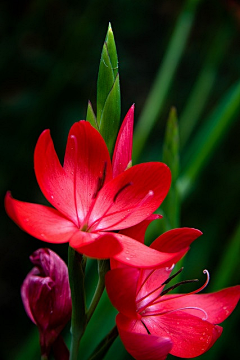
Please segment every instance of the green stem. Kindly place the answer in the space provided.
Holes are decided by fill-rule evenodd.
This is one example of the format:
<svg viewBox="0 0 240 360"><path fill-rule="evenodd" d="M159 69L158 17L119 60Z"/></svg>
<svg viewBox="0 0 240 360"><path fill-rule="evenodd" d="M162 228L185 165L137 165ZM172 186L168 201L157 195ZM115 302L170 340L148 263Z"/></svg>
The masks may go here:
<svg viewBox="0 0 240 360"><path fill-rule="evenodd" d="M118 335L118 330L116 326L116 324L112 329L106 336L99 344L95 349L91 356L90 356L88 360L99 360L103 359L105 355L117 337Z"/></svg>
<svg viewBox="0 0 240 360"><path fill-rule="evenodd" d="M70 354L70 360L77 360L78 356L78 351L81 338L83 335L87 324L86 319L86 310L85 295L84 282L85 272L86 260L81 254L77 253L74 249L69 246L68 259L68 263L69 279L71 291L72 303L71 333L72 334Z"/></svg>
<svg viewBox="0 0 240 360"><path fill-rule="evenodd" d="M110 268L109 260L98 260L98 275L99 273L98 283L93 297L88 310L86 314L86 319L87 323L89 322L95 310L105 288L105 275L106 273Z"/></svg>

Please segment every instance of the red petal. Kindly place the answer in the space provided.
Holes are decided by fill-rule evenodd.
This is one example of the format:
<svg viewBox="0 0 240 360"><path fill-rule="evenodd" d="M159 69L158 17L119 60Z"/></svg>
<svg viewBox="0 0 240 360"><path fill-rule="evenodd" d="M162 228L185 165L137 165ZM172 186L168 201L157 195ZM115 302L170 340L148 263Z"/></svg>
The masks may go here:
<svg viewBox="0 0 240 360"><path fill-rule="evenodd" d="M173 347L170 353L178 357L189 358L195 357L201 355L209 349L221 334L221 328L213 325L195 316L193 316L182 311L177 311L171 313L154 316L147 316L143 318L144 323L147 327L151 334L159 336L169 336L173 343Z"/></svg>
<svg viewBox="0 0 240 360"><path fill-rule="evenodd" d="M8 192L5 198L5 207L8 214L13 221L25 231L31 235L41 240L52 243L61 243L68 242L72 235L77 231L79 231L73 223L60 214L57 210L41 205L23 202L13 199L10 193Z"/></svg>
<svg viewBox="0 0 240 360"><path fill-rule="evenodd" d="M89 210L94 199L95 199L100 187L106 184L112 177L112 168L109 153L106 145L101 135L86 121L79 121L72 126L69 133L66 151L64 161L64 169L74 185L74 198L76 202L80 222L82 222Z"/></svg>
<svg viewBox="0 0 240 360"><path fill-rule="evenodd" d="M75 201L74 196L74 183L62 167L56 154L49 130L45 130L40 136L36 145L34 155L34 167L37 180L41 190L48 201L63 214L70 219L78 226L78 221Z"/></svg>
<svg viewBox="0 0 240 360"><path fill-rule="evenodd" d="M106 288L108 295L114 307L116 307L118 311L129 317L134 318L138 318L136 311L136 301L135 303L137 285L138 281L139 274L140 270L133 268L120 268L112 270L107 273L105 278Z"/></svg>
<svg viewBox="0 0 240 360"><path fill-rule="evenodd" d="M123 314L118 314L116 319L119 333L121 339L127 351L137 360L164 360L170 351L172 347L172 341L167 337L161 337L148 334L146 330L139 320L136 322L141 324L140 326L135 323L135 327L133 321L129 321L127 325L127 318L122 315ZM141 330L141 332L137 332L137 330ZM132 329L134 326L134 330Z"/></svg>
<svg viewBox="0 0 240 360"><path fill-rule="evenodd" d="M179 308L186 308L184 311L187 313L197 316L201 318L206 318L207 321L214 324L218 324L224 321L232 312L236 306L240 298L240 286L236 286L227 288L217 292L208 294L179 295L175 295L163 296L166 301L162 302L162 309L169 311ZM205 317L204 311L207 315Z"/></svg>
<svg viewBox="0 0 240 360"><path fill-rule="evenodd" d="M33 316L31 308L29 302L29 294L28 292L29 288L29 284L33 276L35 276L39 275L39 270L35 267L29 272L24 281L21 287L21 295L23 304L26 312L28 316L32 321L32 322L36 324L36 321Z"/></svg>
<svg viewBox="0 0 240 360"><path fill-rule="evenodd" d="M122 249L121 243L118 240L118 239L110 234L99 233L97 234L78 231L74 235L71 239L70 246L80 253L84 254L89 257L100 259L107 259L112 257L119 253Z"/></svg>
<svg viewBox="0 0 240 360"><path fill-rule="evenodd" d="M149 216L149 217L138 224L126 229L121 230L120 233L136 240L142 243L144 243L145 233L150 223L155 220L158 219L162 218L162 216L157 214L153 214Z"/></svg>
<svg viewBox="0 0 240 360"><path fill-rule="evenodd" d="M120 233L131 238L136 240L142 243L144 243L144 239L146 230L148 226L153 220L161 218L163 216L156 214L152 214L145 220L144 220L138 224L129 228L121 230L119 233ZM111 269L118 268L116 267L121 267L126 266L122 263L112 258L110 263L111 265Z"/></svg>
<svg viewBox="0 0 240 360"><path fill-rule="evenodd" d="M114 178L121 173L127 169L132 159L132 147L133 133L134 111L134 105L132 105L124 119L120 129L118 135L115 146L114 151L112 162L113 170L113 176Z"/></svg>
<svg viewBox="0 0 240 360"><path fill-rule="evenodd" d="M189 249L189 245L197 238L201 235L202 235L202 232L196 229L192 228L178 228L176 229L170 230L166 232L161 235L152 243L150 247L157 250L164 252L176 252L180 251L184 249Z"/></svg>
<svg viewBox="0 0 240 360"><path fill-rule="evenodd" d="M113 236L115 236L122 247L122 251L114 256L114 259L120 262L133 267L144 268L149 268L170 266L178 261L182 257L183 257L187 250L185 249L176 253L164 253L151 248L133 239L118 233L112 233Z"/></svg>
<svg viewBox="0 0 240 360"><path fill-rule="evenodd" d="M135 225L144 220L156 210L162 202L166 196L170 186L171 176L169 168L164 163L143 163L135 166L123 172L114 179L106 184L99 194L89 220L89 225L92 230L120 230Z"/></svg>

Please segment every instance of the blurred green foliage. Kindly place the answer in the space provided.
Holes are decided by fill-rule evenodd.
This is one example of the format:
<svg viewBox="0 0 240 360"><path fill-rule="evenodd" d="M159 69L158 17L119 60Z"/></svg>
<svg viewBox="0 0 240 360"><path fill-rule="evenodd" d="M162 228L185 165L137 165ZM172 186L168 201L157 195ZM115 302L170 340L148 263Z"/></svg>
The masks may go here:
<svg viewBox="0 0 240 360"><path fill-rule="evenodd" d="M240 201L240 152L239 143L240 125L239 92L240 70L240 23L238 1L231 0L187 0L132 0L92 0L86 1L68 0L26 0L17 2L4 0L0 4L0 25L2 37L0 45L1 107L1 172L0 183L2 198L7 190L11 190L17 199L39 203L46 203L36 183L33 168L33 152L38 137L44 129L50 128L57 151L62 162L69 127L76 121L86 117L87 102L90 98L96 114L96 87L100 56L109 21L112 25L118 51L123 117L132 103L136 103L136 117L135 160L142 161L162 160L162 144L170 108L175 105L178 114L180 138L180 176L178 186L182 197L180 225L199 228L204 234L192 247L184 262L186 278L198 277L203 281L202 269L207 268L212 276L207 292L240 283L240 275L238 267L240 253L239 214L238 205ZM67 246L46 244L32 238L21 230L7 217L2 207L1 224L1 322L2 330L0 358L6 360L39 359L37 331L25 314L20 297L20 286L31 266L28 256L39 247L50 247L67 261ZM224 360L238 357L239 324L240 312L239 307L225 323L222 337L209 352L200 358ZM93 347L113 327L113 318L108 318L108 310L113 316L115 312L105 294L94 315L82 344L82 349L87 351L90 341ZM117 339L106 357L107 360L131 359ZM152 127L144 139L144 144L137 138L142 122L147 129ZM94 267L88 266L89 292L94 288ZM157 220L148 233L150 240L157 236L160 228Z"/></svg>

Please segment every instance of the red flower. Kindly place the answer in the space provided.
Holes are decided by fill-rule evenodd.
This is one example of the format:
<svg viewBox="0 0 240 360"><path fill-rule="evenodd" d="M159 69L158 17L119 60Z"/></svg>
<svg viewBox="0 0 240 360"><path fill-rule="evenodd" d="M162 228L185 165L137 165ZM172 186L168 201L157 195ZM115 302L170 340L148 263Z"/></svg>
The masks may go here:
<svg viewBox="0 0 240 360"><path fill-rule="evenodd" d="M40 342L42 355L48 355L52 346L57 349L60 346L62 350L62 359L68 358L68 352L65 345L59 335L62 330L70 319L72 306L71 301L70 288L68 278L68 270L66 265L58 255L49 249L39 249L30 256L30 259L35 266L29 273L25 279L22 286L21 291L22 300L27 314L30 318L38 327L40 334Z"/></svg>
<svg viewBox="0 0 240 360"><path fill-rule="evenodd" d="M131 160L131 154L133 115L134 108L132 105L125 119L119 133L114 153L112 166L108 150L102 137L88 122L80 121L72 126L68 138L63 167L59 161L48 129L41 134L36 146L34 157L34 166L37 180L42 191L46 198L55 208L23 202L13 199L8 192L6 196L5 204L8 215L24 230L38 239L53 243L60 243L69 242L71 246L81 253L91 257L100 259L113 258L125 263L129 263L134 266L144 265L148 267L162 264L172 259L172 254L164 258L156 250L151 249L132 239L115 231L133 226L145 219L157 209L165 197L169 189L171 179L170 170L165 164L157 162L145 163L131 167L125 171Z"/></svg>
<svg viewBox="0 0 240 360"><path fill-rule="evenodd" d="M226 319L234 309L240 297L240 285L210 294L198 294L205 286L196 291L189 294L176 294L168 295L168 291L163 288L175 276L168 278L172 268L148 269L139 269L126 266L113 269L106 274L106 287L110 300L120 313L117 316L116 321L120 336L127 351L137 360L164 360L168 353L179 357L188 358L199 356L210 348L222 333L222 328L217 325Z"/></svg>

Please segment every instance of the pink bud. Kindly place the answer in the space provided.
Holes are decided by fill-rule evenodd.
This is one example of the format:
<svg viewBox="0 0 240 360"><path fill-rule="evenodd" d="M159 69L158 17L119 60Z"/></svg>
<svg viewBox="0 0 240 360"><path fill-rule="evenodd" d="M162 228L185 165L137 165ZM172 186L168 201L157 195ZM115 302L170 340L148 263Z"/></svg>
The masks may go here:
<svg viewBox="0 0 240 360"><path fill-rule="evenodd" d="M28 316L38 327L40 334L41 355L48 355L51 347L58 337L60 333L70 319L71 315L71 299L69 282L68 277L68 270L66 265L58 255L49 249L45 248L41 248L34 252L30 257L30 259L35 266L29 273L25 279L21 288L21 294L23 303Z"/></svg>

